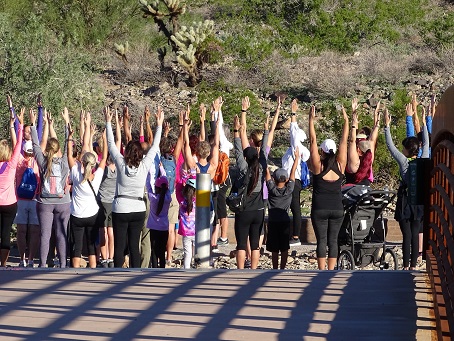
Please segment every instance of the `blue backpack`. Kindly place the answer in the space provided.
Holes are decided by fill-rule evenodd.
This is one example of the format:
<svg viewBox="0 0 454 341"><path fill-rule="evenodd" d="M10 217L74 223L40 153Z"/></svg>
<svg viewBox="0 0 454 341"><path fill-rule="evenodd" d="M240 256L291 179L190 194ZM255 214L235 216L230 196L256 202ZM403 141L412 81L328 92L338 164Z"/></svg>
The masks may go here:
<svg viewBox="0 0 454 341"><path fill-rule="evenodd" d="M21 182L18 187L17 190L17 196L21 199L33 199L35 195L38 184L36 176L32 167L27 167L29 168L26 168L22 176Z"/></svg>
<svg viewBox="0 0 454 341"><path fill-rule="evenodd" d="M305 161L301 161L301 182L302 190L310 185L310 173L306 162Z"/></svg>
<svg viewBox="0 0 454 341"><path fill-rule="evenodd" d="M161 162L164 169L166 173L166 176L169 182L169 188L170 194L174 192L176 173L176 164L174 158L168 159L163 156L161 156Z"/></svg>

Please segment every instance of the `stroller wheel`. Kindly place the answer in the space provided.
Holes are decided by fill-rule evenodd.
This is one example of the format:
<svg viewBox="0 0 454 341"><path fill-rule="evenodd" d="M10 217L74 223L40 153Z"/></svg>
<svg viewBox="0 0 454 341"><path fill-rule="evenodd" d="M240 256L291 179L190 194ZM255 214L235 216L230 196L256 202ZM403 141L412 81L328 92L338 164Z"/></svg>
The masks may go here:
<svg viewBox="0 0 454 341"><path fill-rule="evenodd" d="M355 269L355 265L354 258L351 252L347 250L343 250L340 254L338 258L337 267L338 270L353 270Z"/></svg>
<svg viewBox="0 0 454 341"><path fill-rule="evenodd" d="M387 248L380 258L380 269L383 270L397 270L398 266L397 257L394 251L388 248Z"/></svg>

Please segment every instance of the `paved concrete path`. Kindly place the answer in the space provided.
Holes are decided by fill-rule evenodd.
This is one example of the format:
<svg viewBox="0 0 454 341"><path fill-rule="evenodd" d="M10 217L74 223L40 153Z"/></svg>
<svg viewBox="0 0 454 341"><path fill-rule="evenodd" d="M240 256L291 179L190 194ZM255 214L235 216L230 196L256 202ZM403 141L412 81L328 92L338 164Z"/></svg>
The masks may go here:
<svg viewBox="0 0 454 341"><path fill-rule="evenodd" d="M12 268L0 271L0 340L238 340L416 340L430 340L435 327L426 275L418 272L394 271L313 272L297 271L247 271L198 270L188 271L112 269L96 270L20 269Z"/></svg>

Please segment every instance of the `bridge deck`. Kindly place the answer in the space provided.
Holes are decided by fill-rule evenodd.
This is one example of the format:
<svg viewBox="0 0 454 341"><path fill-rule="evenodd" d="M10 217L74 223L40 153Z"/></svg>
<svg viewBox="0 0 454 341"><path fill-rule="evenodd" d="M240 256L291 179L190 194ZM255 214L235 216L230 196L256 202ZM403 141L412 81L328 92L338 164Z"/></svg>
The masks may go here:
<svg viewBox="0 0 454 341"><path fill-rule="evenodd" d="M51 269L17 270L0 270L0 340L127 340L131 339L142 340L298 340L302 339L331 340L430 340L435 327L426 274L402 271L307 272L303 271L231 271L213 270L207 271L129 270L108 269L104 270L56 270Z"/></svg>

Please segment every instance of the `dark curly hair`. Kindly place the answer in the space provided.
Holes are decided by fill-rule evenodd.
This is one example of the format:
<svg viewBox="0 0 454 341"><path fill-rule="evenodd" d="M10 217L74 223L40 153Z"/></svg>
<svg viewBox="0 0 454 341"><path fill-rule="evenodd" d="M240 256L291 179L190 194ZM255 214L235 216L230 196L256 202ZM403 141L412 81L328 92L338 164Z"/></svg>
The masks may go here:
<svg viewBox="0 0 454 341"><path fill-rule="evenodd" d="M127 145L125 149L124 154L125 163L130 167L138 167L143 158L144 153L140 142L133 140L135 141L130 141Z"/></svg>

